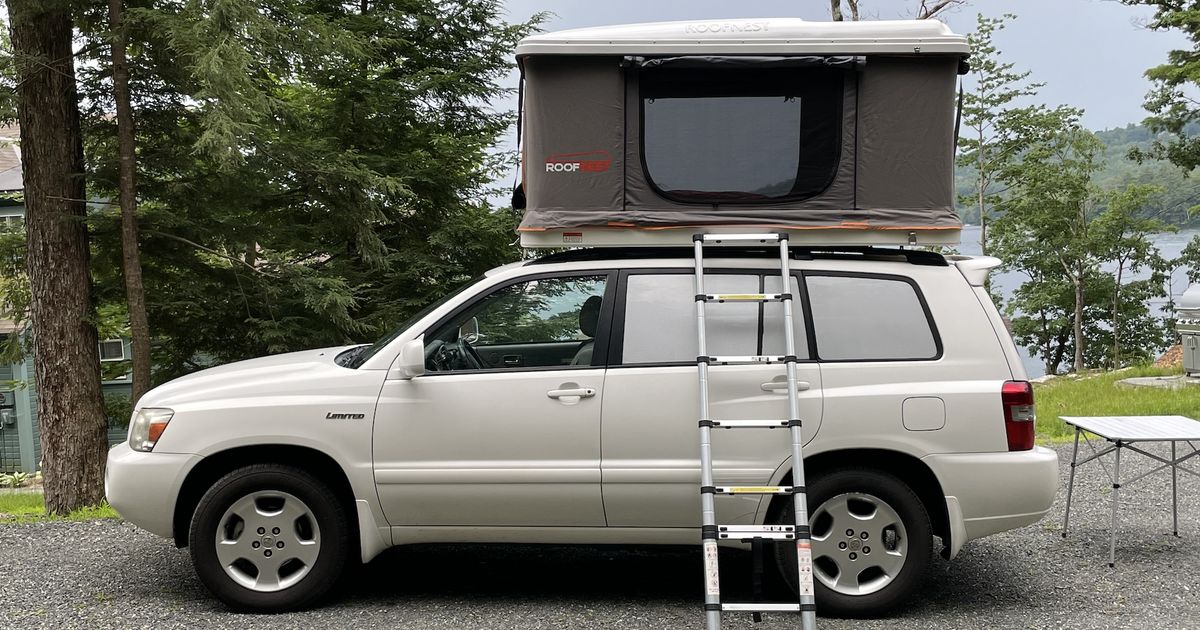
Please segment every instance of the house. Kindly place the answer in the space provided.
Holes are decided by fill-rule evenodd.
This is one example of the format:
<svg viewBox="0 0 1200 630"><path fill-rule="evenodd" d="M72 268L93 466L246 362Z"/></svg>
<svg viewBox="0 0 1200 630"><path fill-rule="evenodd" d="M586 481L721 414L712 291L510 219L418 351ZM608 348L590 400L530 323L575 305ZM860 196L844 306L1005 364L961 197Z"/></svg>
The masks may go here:
<svg viewBox="0 0 1200 630"><path fill-rule="evenodd" d="M37 413L37 388L33 356L29 355L17 363L7 363L0 359L0 472L22 471L32 473L38 471L41 458L40 434ZM19 195L23 189L17 126L0 126L0 229L14 229L24 220L25 209ZM131 355L129 341L125 339L109 339L99 342L98 352L102 363L128 363ZM116 377L101 382L106 399L128 398L131 389L128 370L122 370ZM0 319L0 340L26 334L29 330L11 321ZM124 439L126 418L110 418L109 442L114 443ZM110 405L118 409L122 405Z"/></svg>

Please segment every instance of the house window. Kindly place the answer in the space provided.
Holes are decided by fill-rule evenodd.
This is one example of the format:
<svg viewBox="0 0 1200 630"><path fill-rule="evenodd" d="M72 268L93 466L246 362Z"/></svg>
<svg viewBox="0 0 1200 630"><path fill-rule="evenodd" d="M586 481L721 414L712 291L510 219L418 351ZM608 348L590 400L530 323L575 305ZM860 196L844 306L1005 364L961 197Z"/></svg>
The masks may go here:
<svg viewBox="0 0 1200 630"><path fill-rule="evenodd" d="M122 361L126 359L123 341L118 338L113 340L104 340L99 343L99 348L100 360L103 362L111 362Z"/></svg>

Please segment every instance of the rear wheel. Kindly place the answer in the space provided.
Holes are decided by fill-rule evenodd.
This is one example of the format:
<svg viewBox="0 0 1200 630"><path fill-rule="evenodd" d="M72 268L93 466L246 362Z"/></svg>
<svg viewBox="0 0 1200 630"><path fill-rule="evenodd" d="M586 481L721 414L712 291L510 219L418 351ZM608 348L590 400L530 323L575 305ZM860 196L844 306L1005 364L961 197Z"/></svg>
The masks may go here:
<svg viewBox="0 0 1200 630"><path fill-rule="evenodd" d="M281 612L310 606L328 593L343 571L348 553L348 521L343 507L329 487L305 471L288 466L268 464L245 467L229 473L213 485L200 501L193 518L190 535L192 560L198 575L207 588L224 603L235 610L258 612Z"/></svg>
<svg viewBox="0 0 1200 630"><path fill-rule="evenodd" d="M826 616L855 617L880 616L904 603L920 584L930 564L933 546L930 521L924 506L912 489L895 477L881 471L841 469L816 477L807 487L813 557L813 570L818 612ZM776 554L777 564L787 584L794 592L797 588L796 555L790 546L778 545ZM795 523L792 507L789 502L773 512L771 520L778 523Z"/></svg>

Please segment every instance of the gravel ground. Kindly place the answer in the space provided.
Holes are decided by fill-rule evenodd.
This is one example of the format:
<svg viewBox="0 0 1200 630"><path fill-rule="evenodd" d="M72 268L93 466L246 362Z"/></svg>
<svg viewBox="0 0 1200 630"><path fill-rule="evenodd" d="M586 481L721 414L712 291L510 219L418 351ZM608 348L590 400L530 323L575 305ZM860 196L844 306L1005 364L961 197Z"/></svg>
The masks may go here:
<svg viewBox="0 0 1200 630"><path fill-rule="evenodd" d="M121 521L0 525L0 626L7 628L429 628L700 628L703 624L699 606L700 566L698 549L441 546L393 550L361 570L330 605L315 611L277 616L234 615L210 598L193 574L187 552ZM1067 469L1063 464L1059 501L1047 519L1035 525L970 543L954 562L936 561L923 595L890 619L869 621L821 620L824 628L1200 628L1200 480L1181 474L1180 539L1170 536L1170 474L1155 475L1122 491L1122 516L1116 569L1107 567L1108 491L1102 469L1091 463L1079 469L1070 539L1060 538ZM739 582L736 571L749 568L746 554L733 554L722 568L731 602ZM798 627L795 616L775 614L755 628ZM725 627L752 627L748 616L729 615ZM1132 456L1126 458L1130 475L1150 467ZM1069 458L1069 448L1060 448L1060 461Z"/></svg>

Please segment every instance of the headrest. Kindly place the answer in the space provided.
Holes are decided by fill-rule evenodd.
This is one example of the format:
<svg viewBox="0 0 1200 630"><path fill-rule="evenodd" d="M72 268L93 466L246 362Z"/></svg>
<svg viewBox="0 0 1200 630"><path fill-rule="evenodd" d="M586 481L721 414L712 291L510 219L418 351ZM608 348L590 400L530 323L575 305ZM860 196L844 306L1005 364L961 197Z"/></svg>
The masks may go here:
<svg viewBox="0 0 1200 630"><path fill-rule="evenodd" d="M590 296L582 305L579 316L579 327L581 332L588 337L595 337L602 301L602 296Z"/></svg>

